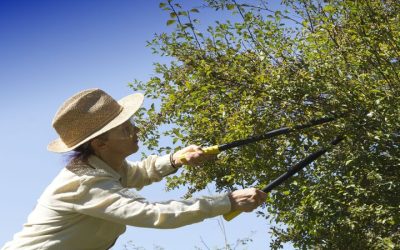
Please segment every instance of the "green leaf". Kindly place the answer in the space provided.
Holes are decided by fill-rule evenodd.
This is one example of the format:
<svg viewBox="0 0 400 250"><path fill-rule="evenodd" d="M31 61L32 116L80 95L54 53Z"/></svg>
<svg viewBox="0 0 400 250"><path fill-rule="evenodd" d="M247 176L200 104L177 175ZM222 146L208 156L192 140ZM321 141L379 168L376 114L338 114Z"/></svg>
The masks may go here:
<svg viewBox="0 0 400 250"><path fill-rule="evenodd" d="M326 12L330 12L331 13L335 11L335 7L331 5L325 5L323 8L324 11Z"/></svg>
<svg viewBox="0 0 400 250"><path fill-rule="evenodd" d="M226 6L228 10L233 10L235 8L235 4L227 4Z"/></svg>
<svg viewBox="0 0 400 250"><path fill-rule="evenodd" d="M172 19L170 20L168 20L166 24L168 25L166 26L168 26L173 24L177 21Z"/></svg>

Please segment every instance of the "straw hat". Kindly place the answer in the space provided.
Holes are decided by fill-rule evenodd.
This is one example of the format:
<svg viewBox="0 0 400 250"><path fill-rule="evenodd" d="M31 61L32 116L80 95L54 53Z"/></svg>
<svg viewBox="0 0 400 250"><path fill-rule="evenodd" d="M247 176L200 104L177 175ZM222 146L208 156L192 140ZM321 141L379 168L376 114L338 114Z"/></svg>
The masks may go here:
<svg viewBox="0 0 400 250"><path fill-rule="evenodd" d="M143 102L144 97L141 93L136 93L125 97L118 102L102 90L98 89L87 89L76 94L64 102L57 112L53 120L52 124L60 137L50 143L47 147L49 151L62 153L73 150L84 143L109 130L120 125L129 119L141 106Z"/></svg>

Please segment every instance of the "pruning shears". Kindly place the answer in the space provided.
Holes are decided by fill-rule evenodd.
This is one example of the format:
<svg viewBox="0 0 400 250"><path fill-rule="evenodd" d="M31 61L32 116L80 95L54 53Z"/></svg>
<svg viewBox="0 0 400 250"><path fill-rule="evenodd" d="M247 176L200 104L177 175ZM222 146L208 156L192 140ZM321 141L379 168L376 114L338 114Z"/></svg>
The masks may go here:
<svg viewBox="0 0 400 250"><path fill-rule="evenodd" d="M234 141L229 143L202 148L202 151L206 154L217 154L223 151L237 147L242 146L262 140L271 138L279 135L291 133L291 132L326 123L335 120L331 117L326 117L328 118L323 118L309 121L309 123L300 125L296 125L292 127L285 127L270 131L265 133L261 135L253 136L245 139ZM179 159L182 163L187 164L186 157L185 159L186 154L184 154L180 156L179 155Z"/></svg>
<svg viewBox="0 0 400 250"><path fill-rule="evenodd" d="M245 139L234 141L229 143L202 148L203 152L207 154L217 154L223 151L237 147L242 146L262 140L271 138L279 135L291 133L291 132L311 127L323 124L332 121L336 118L328 117L324 118L312 120L309 123L300 125L296 125L292 127L285 127L270 131L261 135L253 136ZM337 137L332 141L328 147L324 147L313 153L308 156L291 167L287 172L283 174L263 188L262 191L269 192L276 187L292 176L311 163L321 156L344 139L343 137ZM225 220L229 221L241 213L240 211L233 211L223 216ZM185 158L186 154L182 154L184 155L179 156L180 162L187 163Z"/></svg>

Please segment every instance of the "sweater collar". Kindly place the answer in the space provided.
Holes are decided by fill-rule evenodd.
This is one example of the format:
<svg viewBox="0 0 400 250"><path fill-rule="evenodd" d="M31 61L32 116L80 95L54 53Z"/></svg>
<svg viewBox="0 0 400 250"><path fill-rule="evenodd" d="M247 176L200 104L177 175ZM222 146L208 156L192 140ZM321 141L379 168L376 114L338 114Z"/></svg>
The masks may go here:
<svg viewBox="0 0 400 250"><path fill-rule="evenodd" d="M100 169L105 171L110 174L114 177L119 180L121 179L121 175L100 158L94 155L90 155L92 156L89 156L87 161L89 165L97 169Z"/></svg>

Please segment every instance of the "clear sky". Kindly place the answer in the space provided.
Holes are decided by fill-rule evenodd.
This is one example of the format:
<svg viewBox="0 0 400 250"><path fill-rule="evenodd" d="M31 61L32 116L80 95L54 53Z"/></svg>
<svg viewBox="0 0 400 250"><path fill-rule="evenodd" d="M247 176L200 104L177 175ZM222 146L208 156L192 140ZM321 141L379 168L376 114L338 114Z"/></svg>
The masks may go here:
<svg viewBox="0 0 400 250"><path fill-rule="evenodd" d="M41 193L63 167L65 162L63 156L46 151L47 144L57 136L51 125L52 118L62 102L75 93L88 88L101 88L117 99L132 93L126 85L134 79L145 80L154 74L152 63L163 60L152 54L146 43L156 32L169 31L165 24L169 15L158 8L159 1L155 0L140 1L128 0L107 1L103 0L64 0L56 1L2 0L0 4L0 103L1 117L0 128L2 136L0 154L2 162L2 179L0 183L0 195L2 199L0 210L0 247L21 229ZM202 240L211 248L224 245L224 236L219 225L222 220L217 218L173 230L164 230L137 228L130 227L124 235L120 237L113 249L125 249L124 245L130 241L137 246L155 250L157 245L168 249L195 249L195 245L206 250ZM269 241L269 228L268 221L253 214L243 214L231 222L224 223L228 241L233 243L239 238L249 237L254 230L253 242L248 245L248 249L268 249ZM164 191L165 182L161 182L141 190L140 194L152 201L171 199L179 199L184 193L184 189L171 192ZM140 153L129 158L131 160L140 160Z"/></svg>

